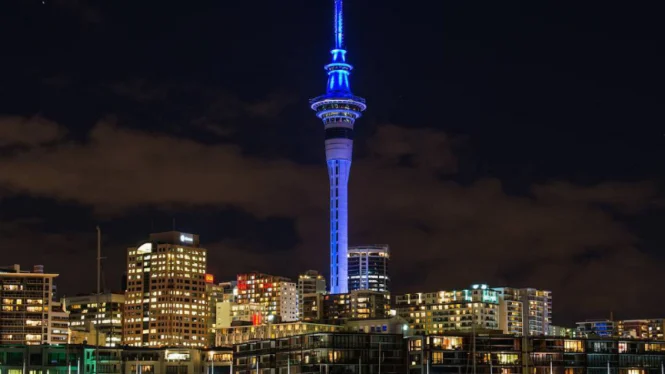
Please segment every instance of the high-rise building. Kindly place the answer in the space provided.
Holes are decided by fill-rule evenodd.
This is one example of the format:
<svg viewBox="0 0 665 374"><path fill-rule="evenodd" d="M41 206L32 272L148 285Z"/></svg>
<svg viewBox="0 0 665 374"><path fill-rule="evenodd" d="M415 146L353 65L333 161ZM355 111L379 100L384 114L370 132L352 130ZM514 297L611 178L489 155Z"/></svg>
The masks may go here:
<svg viewBox="0 0 665 374"><path fill-rule="evenodd" d="M367 290L381 292L389 292L390 277L388 273L389 249L388 245L367 245L365 246L356 246L348 248L348 283L349 291L360 290Z"/></svg>
<svg viewBox="0 0 665 374"><path fill-rule="evenodd" d="M163 346L176 347L204 347L207 341L206 320L208 311L205 284L206 262L206 249L200 248L198 235L173 231L161 233L151 234L148 241L127 250L127 287L123 320L123 341L125 345L157 347Z"/></svg>
<svg viewBox="0 0 665 374"><path fill-rule="evenodd" d="M275 322L280 321L285 322L296 321L298 317L296 284L288 278L255 272L251 272L237 275L237 291L236 302L239 304L260 304L264 306L265 310L263 317L268 318L269 315L274 315Z"/></svg>
<svg viewBox="0 0 665 374"><path fill-rule="evenodd" d="M312 315L304 312L307 310L311 311L311 301L316 299L316 294L324 294L326 291L326 282L324 277L315 270L309 270L304 273L299 275L298 282L298 318L301 320L306 320L306 313L308 319Z"/></svg>
<svg viewBox="0 0 665 374"><path fill-rule="evenodd" d="M512 330L510 332L529 335L549 335L549 327L552 323L552 292L533 288L522 288L500 287L493 289L498 292L499 298L506 301L518 301L522 303L522 320L523 326L522 331L518 331L518 329Z"/></svg>
<svg viewBox="0 0 665 374"><path fill-rule="evenodd" d="M350 74L352 67L347 61L347 52L345 48L343 29L343 0L334 0L334 46L331 51L332 57L332 62L324 66L328 76L325 94L310 100L311 107L323 122L325 130L325 146L330 188L330 294L348 293L348 272L347 261L348 239L348 182L352 158L354 122L366 108L365 100L352 94L350 86Z"/></svg>
<svg viewBox="0 0 665 374"><path fill-rule="evenodd" d="M53 283L58 274L50 274L44 273L43 266L36 265L32 272L21 270L19 265L0 268L0 298L2 305L0 312L0 345L11 344L25 344L32 345L47 344L53 342L51 335L53 331L52 321L54 312L51 308Z"/></svg>
<svg viewBox="0 0 665 374"><path fill-rule="evenodd" d="M106 339L104 342L99 341L105 346L110 347L117 346L122 344L122 317L125 301L125 293L104 293L100 295L92 294L69 297L63 298L63 306L69 313L70 327L72 331L83 332L92 332L96 326Z"/></svg>

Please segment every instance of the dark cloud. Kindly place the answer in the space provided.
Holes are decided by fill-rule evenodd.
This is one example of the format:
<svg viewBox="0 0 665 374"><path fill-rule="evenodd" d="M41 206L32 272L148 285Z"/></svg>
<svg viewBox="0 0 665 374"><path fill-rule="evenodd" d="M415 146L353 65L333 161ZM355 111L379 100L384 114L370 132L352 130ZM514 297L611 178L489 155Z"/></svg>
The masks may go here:
<svg viewBox="0 0 665 374"><path fill-rule="evenodd" d="M0 117L0 147L11 146L26 146L30 147L45 144L59 140L66 134L66 130L55 123L41 117L24 118L18 117Z"/></svg>
<svg viewBox="0 0 665 374"><path fill-rule="evenodd" d="M553 289L557 314L579 317L603 315L611 309L621 314L656 312L659 302L647 297L652 285L663 281L662 262L637 250L637 237L612 213L612 207L627 215L642 211L658 193L653 183L603 183L591 186L578 186L562 181L532 186L530 196L506 195L500 179L482 178L467 186L440 177L442 172L451 174L458 168L453 149L456 142L441 132L380 125L368 145L369 155L354 162L351 180L351 244L386 242L394 249L392 270L398 292L459 287L481 281L497 285L533 286ZM219 229L231 233L205 244L211 251L211 270L227 276L240 271L256 269L292 274L309 267L327 268L327 179L323 166L303 166L284 159L268 160L244 155L238 146L205 144L188 139L136 131L103 122L94 127L86 143L61 142L46 148L36 146L0 159L0 185L11 192L62 200L94 207L98 217L120 220L138 205L183 211L199 209L236 209L256 221L237 216L238 222ZM63 237L44 238L58 246L73 245ZM279 236L292 232L290 240ZM120 253L126 245L116 244ZM63 131L56 127L51 134Z"/></svg>

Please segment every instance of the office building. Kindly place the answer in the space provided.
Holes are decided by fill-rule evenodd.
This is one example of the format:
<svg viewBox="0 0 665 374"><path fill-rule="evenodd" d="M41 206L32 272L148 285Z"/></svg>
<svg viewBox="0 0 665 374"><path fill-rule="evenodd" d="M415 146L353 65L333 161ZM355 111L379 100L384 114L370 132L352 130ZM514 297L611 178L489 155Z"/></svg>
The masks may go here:
<svg viewBox="0 0 665 374"><path fill-rule="evenodd" d="M51 274L45 273L42 265L35 266L33 271L21 270L19 265L0 268L0 299L2 303L2 308L0 312L0 345L7 344L24 344L35 345L51 343L56 337L50 335L55 332L51 321L53 314L58 315L58 311L51 308L53 283L58 274Z"/></svg>
<svg viewBox="0 0 665 374"><path fill-rule="evenodd" d="M552 323L552 295L551 291L528 288L499 287L495 289L498 293L500 299L508 301L518 301L522 303L522 315L523 331L519 331L515 329L511 332L530 335L547 335L549 332L549 327Z"/></svg>
<svg viewBox="0 0 665 374"><path fill-rule="evenodd" d="M239 304L260 304L264 306L265 310L263 317L267 318L269 314L274 316L276 322L285 322L296 321L298 318L296 283L287 278L255 272L240 274L237 277L237 291L236 302Z"/></svg>
<svg viewBox="0 0 665 374"><path fill-rule="evenodd" d="M100 341L104 346L113 347L122 344L122 318L125 301L125 293L104 293L100 295L92 294L67 297L63 299L63 306L69 313L70 326L71 330L83 333L96 333L95 328L104 335L105 341ZM91 334L85 334L87 340Z"/></svg>
<svg viewBox="0 0 665 374"><path fill-rule="evenodd" d="M332 294L324 295L323 300L323 321L327 323L336 324L342 324L349 320L358 319L377 319L389 317L390 309L390 294L382 292L360 290L348 293L340 294Z"/></svg>
<svg viewBox="0 0 665 374"><path fill-rule="evenodd" d="M348 248L348 281L349 291L361 290L365 290L381 292L389 292L390 280L388 272L389 253L389 249L388 245L369 245L365 246L356 246Z"/></svg>
<svg viewBox="0 0 665 374"><path fill-rule="evenodd" d="M298 319L303 321L311 317L311 312L312 304L311 306L312 295L316 301L316 294L320 295L326 293L326 282L324 277L315 270L309 270L304 273L299 275L298 280ZM304 300L307 296L307 302Z"/></svg>
<svg viewBox="0 0 665 374"><path fill-rule="evenodd" d="M267 340L252 341L236 345L234 355L234 374L279 373L333 373L402 374L406 372L405 345L405 340L401 334L381 334L337 332L328 332L324 333L313 333Z"/></svg>
<svg viewBox="0 0 665 374"><path fill-rule="evenodd" d="M352 94L350 86L350 73L353 67L348 63L343 34L343 7L342 0L334 0L334 46L331 52L333 61L325 66L328 79L325 94L310 100L311 108L315 111L318 118L323 121L325 132L325 148L330 187L330 294L348 293L348 266L347 261L348 239L348 183L352 157L354 123L366 108L365 100Z"/></svg>
<svg viewBox="0 0 665 374"><path fill-rule="evenodd" d="M123 343L132 346L163 347L201 347L206 345L208 337L206 319L208 311L205 283L206 265L206 249L200 247L198 235L173 231L169 232L151 234L148 241L127 250L127 287L123 320Z"/></svg>

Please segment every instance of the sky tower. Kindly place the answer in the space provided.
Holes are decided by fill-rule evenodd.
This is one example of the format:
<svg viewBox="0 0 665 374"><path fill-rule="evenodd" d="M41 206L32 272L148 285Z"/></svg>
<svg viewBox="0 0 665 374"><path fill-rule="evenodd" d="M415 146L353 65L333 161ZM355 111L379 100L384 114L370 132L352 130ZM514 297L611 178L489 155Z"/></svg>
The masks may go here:
<svg viewBox="0 0 665 374"><path fill-rule="evenodd" d="M347 258L348 240L348 182L352 158L354 122L366 108L365 99L352 95L349 78L352 66L346 62L346 52L344 43L343 22L343 0L334 0L334 47L331 51L332 62L324 66L328 75L328 79L325 94L311 100L311 107L323 122L325 130L325 146L330 186L330 294L348 293L348 262Z"/></svg>

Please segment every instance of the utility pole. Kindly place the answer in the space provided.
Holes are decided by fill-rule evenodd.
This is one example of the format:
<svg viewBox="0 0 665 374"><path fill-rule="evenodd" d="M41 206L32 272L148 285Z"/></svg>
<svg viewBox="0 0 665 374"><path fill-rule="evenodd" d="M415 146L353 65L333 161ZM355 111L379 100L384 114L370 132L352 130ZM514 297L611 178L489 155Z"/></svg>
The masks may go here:
<svg viewBox="0 0 665 374"><path fill-rule="evenodd" d="M473 369L471 373L476 374L476 317L475 300L472 299L472 361Z"/></svg>
<svg viewBox="0 0 665 374"><path fill-rule="evenodd" d="M379 342L379 352L378 350L379 355L378 370L378 374L381 374L381 363L382 359L381 354L381 350L382 342Z"/></svg>
<svg viewBox="0 0 665 374"><path fill-rule="evenodd" d="M99 356L99 325L100 323L99 316L101 309L101 303L100 299L101 289L101 231L99 226L97 226L97 287L96 303L97 303L96 315L95 332L96 336L95 357L95 373L98 374Z"/></svg>

